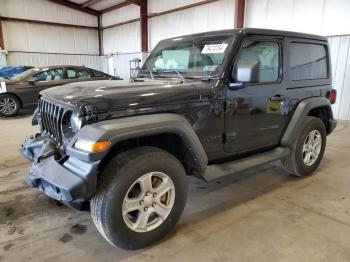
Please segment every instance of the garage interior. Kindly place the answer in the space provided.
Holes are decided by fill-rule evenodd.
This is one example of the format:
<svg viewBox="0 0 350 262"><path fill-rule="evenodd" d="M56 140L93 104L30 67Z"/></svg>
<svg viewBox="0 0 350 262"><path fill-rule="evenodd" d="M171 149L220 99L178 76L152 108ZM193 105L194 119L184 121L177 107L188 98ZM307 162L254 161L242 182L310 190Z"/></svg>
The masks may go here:
<svg viewBox="0 0 350 262"><path fill-rule="evenodd" d="M295 31L326 36L329 42L332 61L333 88L337 89L337 102L333 107L334 116L338 121L337 129L327 138L327 149L323 160L315 175L303 178L295 178L286 173L278 162L209 183L190 177L188 198L184 213L174 231L157 244L145 249L134 251L127 251L113 247L98 233L88 212L79 212L57 203L25 185L24 176L31 166L17 150L25 138L38 131L38 126L31 126L32 111L24 111L14 118L0 118L0 223L0 261L194 261L350 261L350 192L349 163L350 141L346 139L350 132L350 30L350 1L346 0L187 0L172 1L166 0L0 0L0 66L21 65L38 67L60 65L83 65L125 79L130 78L130 61L136 58L144 62L150 52L161 39L208 31L246 27Z"/></svg>

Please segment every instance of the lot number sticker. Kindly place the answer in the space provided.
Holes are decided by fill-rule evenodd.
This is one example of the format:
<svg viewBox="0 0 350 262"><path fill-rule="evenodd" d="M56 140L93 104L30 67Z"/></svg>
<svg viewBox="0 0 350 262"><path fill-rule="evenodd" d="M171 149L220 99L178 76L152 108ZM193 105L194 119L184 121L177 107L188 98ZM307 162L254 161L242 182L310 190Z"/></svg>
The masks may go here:
<svg viewBox="0 0 350 262"><path fill-rule="evenodd" d="M211 54L224 53L228 45L229 44L208 44L210 45L205 45L201 53L204 54Z"/></svg>
<svg viewBox="0 0 350 262"><path fill-rule="evenodd" d="M0 82L0 93L6 93L7 92L6 87L6 83L4 82Z"/></svg>

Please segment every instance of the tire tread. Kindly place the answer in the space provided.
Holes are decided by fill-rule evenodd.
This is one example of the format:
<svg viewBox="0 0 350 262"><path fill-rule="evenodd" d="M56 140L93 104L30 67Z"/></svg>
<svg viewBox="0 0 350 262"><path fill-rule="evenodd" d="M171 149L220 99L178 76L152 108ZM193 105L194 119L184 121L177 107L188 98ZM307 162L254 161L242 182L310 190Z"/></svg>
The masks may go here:
<svg viewBox="0 0 350 262"><path fill-rule="evenodd" d="M323 123L320 119L315 117L307 116L304 120L300 129L296 137L296 138L291 146L291 154L281 161L283 166L284 170L290 174L290 175L299 177L304 176L306 175L302 173L302 171L298 165L298 146L300 137L306 132L307 128L311 125L315 125L315 126L321 123L323 127L323 134L326 134L325 128ZM321 157L323 156L323 152L322 151Z"/></svg>
<svg viewBox="0 0 350 262"><path fill-rule="evenodd" d="M111 239L110 236L114 235L109 229L107 225L108 217L106 212L104 212L108 199L110 195L114 190L116 186L122 186L112 181L118 177L118 172L128 163L141 155L145 155L149 156L156 153L158 157L160 152L164 157L164 154L174 159L178 162L181 167L185 176L185 171L180 163L174 156L167 152L158 148L152 147L140 147L138 148L132 149L119 154L111 160L101 174L100 174L98 183L97 190L90 203L91 209L91 215L94 223L97 229L104 238L110 243L114 246L121 247L127 249L134 249L139 247L126 245L123 241L117 238Z"/></svg>

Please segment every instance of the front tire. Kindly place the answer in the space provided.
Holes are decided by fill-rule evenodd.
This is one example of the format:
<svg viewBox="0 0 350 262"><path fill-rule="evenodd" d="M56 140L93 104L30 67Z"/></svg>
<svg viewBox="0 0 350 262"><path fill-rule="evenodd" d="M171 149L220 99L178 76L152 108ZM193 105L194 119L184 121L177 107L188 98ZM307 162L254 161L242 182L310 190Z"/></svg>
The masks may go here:
<svg viewBox="0 0 350 262"><path fill-rule="evenodd" d="M20 109L21 104L17 97L10 94L2 94L4 95L0 95L0 114L1 116L10 117L17 115Z"/></svg>
<svg viewBox="0 0 350 262"><path fill-rule="evenodd" d="M290 155L286 158L281 161L285 170L292 175L297 176L306 176L312 174L318 167L323 157L326 145L326 137L327 135L324 123L318 118L307 116L303 122L301 128L297 137L293 143L291 147L291 151Z"/></svg>
<svg viewBox="0 0 350 262"><path fill-rule="evenodd" d="M186 173L181 163L172 155L167 152L157 148L149 147L139 147L141 148L132 149L118 155L109 163L100 175L98 186L98 190L91 202L91 212L93 220L98 230L103 237L113 245L126 249L137 249L145 247L158 241L164 237L175 225L179 219L183 211L187 196L187 182Z"/></svg>

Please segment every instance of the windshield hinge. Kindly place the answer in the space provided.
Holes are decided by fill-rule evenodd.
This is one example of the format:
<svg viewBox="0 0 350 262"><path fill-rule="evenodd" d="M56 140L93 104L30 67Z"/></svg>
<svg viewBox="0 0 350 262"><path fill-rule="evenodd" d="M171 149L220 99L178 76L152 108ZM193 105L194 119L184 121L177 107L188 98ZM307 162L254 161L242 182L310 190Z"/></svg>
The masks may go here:
<svg viewBox="0 0 350 262"><path fill-rule="evenodd" d="M87 122L89 123L96 122L97 120L96 111L94 107L95 106L90 105L86 105L88 106L85 106L86 117L85 117Z"/></svg>
<svg viewBox="0 0 350 262"><path fill-rule="evenodd" d="M201 81L206 82L210 82L212 80L218 80L222 79L219 77L212 77L208 76L210 77L205 77L201 78Z"/></svg>

